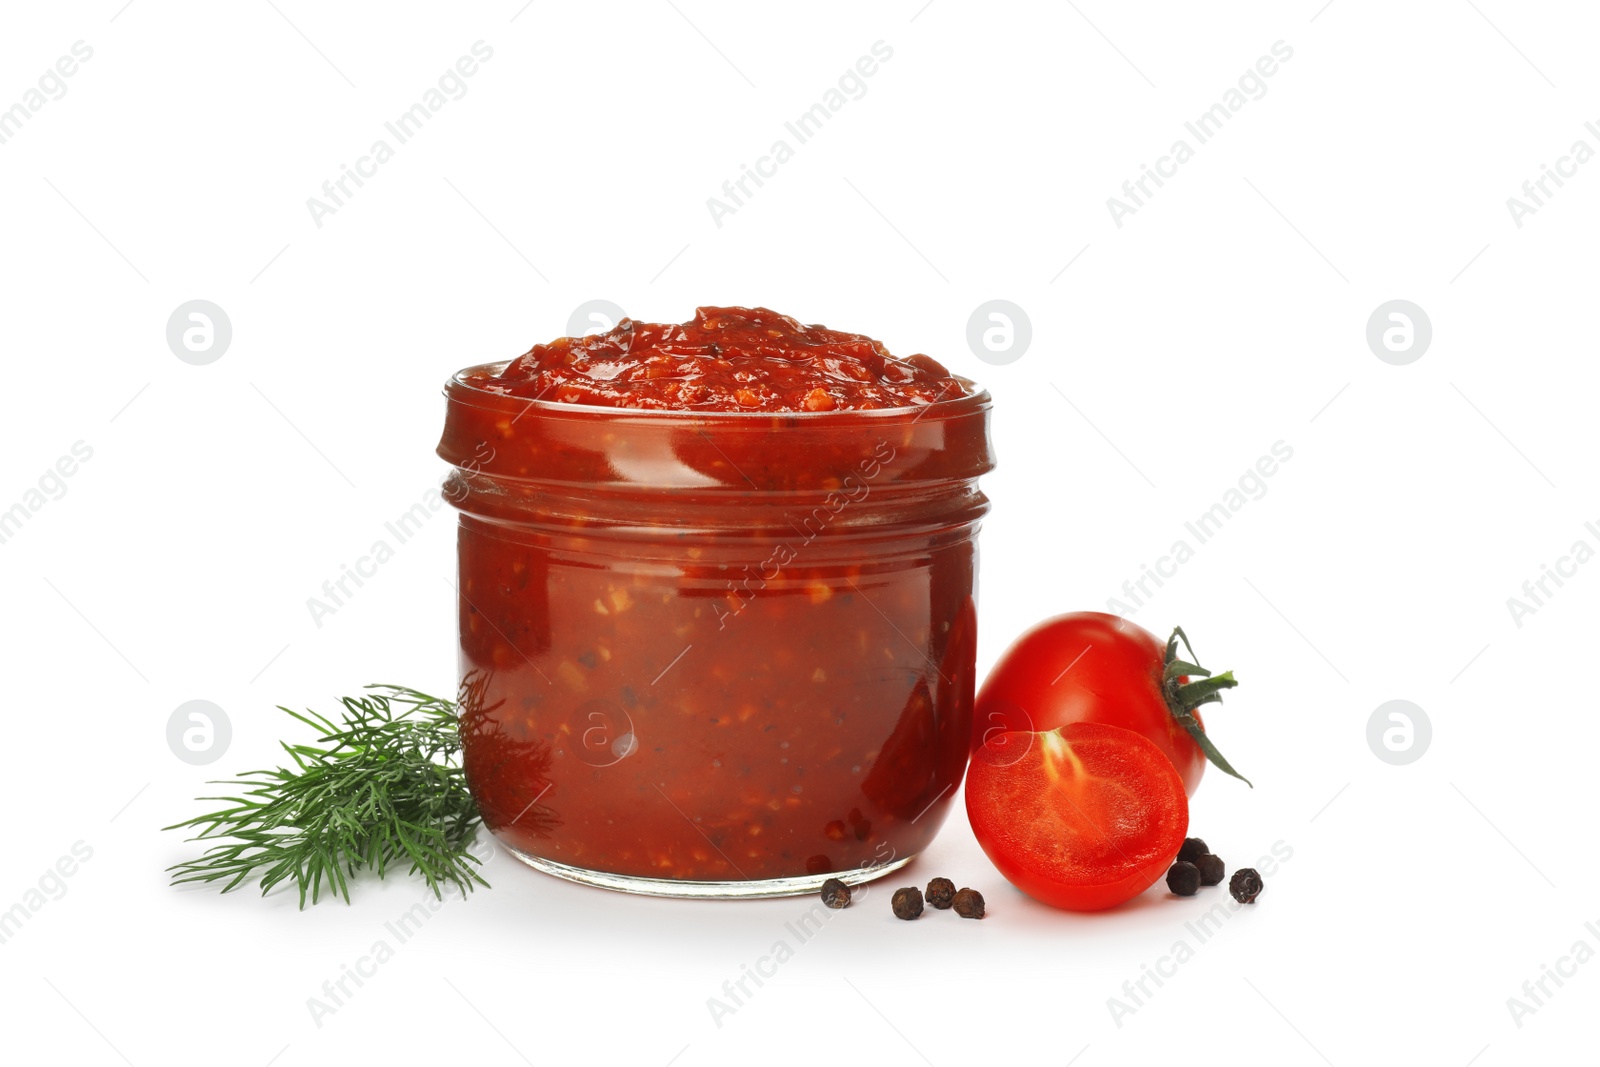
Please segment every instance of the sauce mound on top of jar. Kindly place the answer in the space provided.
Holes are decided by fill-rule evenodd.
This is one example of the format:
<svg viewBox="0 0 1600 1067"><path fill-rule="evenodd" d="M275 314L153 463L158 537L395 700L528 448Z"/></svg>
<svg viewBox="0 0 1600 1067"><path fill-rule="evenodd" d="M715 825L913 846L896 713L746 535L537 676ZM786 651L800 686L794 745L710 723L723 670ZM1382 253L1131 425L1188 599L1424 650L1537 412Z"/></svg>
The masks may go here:
<svg viewBox="0 0 1600 1067"><path fill-rule="evenodd" d="M698 411L814 412L912 407L967 395L963 383L925 354L896 359L879 340L807 324L765 308L700 307L690 321L680 324L639 323L625 318L609 331L579 338L565 337L534 347L498 372L467 379L475 387L528 399L623 408Z"/></svg>

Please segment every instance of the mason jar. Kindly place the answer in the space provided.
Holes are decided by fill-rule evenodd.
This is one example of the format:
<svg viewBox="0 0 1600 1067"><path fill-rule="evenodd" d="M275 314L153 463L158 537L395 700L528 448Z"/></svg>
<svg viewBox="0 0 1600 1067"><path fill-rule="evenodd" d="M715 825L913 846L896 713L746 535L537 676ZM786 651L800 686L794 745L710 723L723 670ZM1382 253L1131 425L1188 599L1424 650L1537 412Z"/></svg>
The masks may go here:
<svg viewBox="0 0 1600 1067"><path fill-rule="evenodd" d="M968 760L974 691L976 536L988 506L977 479L992 468L989 394L963 379L964 395L918 407L811 413L713 413L625 409L528 400L473 385L505 364L463 370L446 383L447 419L438 454L453 466L445 493L459 509L458 594L461 726L465 772L486 826L511 853L548 874L611 889L670 896L747 897L813 893L829 877L862 882L901 868L929 844L945 819Z"/></svg>

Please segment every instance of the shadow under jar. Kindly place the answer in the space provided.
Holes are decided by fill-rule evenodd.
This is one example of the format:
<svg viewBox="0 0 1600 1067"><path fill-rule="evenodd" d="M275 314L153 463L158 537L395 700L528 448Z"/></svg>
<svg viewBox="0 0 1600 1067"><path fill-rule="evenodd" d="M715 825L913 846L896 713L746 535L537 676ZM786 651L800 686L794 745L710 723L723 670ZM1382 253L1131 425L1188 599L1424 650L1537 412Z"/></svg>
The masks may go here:
<svg viewBox="0 0 1600 1067"><path fill-rule="evenodd" d="M449 412L438 454L454 466L445 494L459 509L459 628L461 724L465 773L486 825L517 857L550 874L612 889L671 896L745 897L812 893L830 876L857 883L897 870L927 846L943 822L968 760L974 690L976 533L988 506L976 480L992 468L988 394L966 381L967 395L918 407L812 413L711 413L607 408L521 399L472 385L504 364L462 370L445 386Z"/></svg>

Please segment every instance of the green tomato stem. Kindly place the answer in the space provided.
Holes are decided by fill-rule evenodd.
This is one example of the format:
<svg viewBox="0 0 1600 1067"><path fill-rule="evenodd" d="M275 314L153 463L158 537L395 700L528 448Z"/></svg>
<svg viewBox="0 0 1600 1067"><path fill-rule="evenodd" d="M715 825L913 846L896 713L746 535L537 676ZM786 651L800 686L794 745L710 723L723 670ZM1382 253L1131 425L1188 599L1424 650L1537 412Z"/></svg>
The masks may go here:
<svg viewBox="0 0 1600 1067"><path fill-rule="evenodd" d="M1222 702L1221 691L1236 687L1238 683L1231 670L1214 675L1200 666L1187 637L1181 627L1175 627L1167 643L1163 671L1163 694L1171 714L1196 742L1209 761L1225 773L1242 781L1253 788L1253 783L1236 771L1209 739L1194 712L1201 705ZM1185 661L1176 658L1180 640L1188 657Z"/></svg>

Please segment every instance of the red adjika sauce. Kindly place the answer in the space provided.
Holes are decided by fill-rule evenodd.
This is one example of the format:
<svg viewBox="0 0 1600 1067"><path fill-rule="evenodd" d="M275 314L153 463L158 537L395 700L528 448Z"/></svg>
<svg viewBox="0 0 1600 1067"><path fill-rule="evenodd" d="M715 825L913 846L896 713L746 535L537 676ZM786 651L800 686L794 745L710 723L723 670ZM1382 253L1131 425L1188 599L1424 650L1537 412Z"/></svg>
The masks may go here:
<svg viewBox="0 0 1600 1067"><path fill-rule="evenodd" d="M487 827L520 857L550 873L615 888L713 897L811 891L828 876L885 874L921 851L937 832L964 772L971 730L975 649L975 534L987 506L976 479L991 468L988 394L922 356L899 361L872 339L801 324L765 309L704 308L686 325L622 324L606 334L542 344L513 362L469 368L451 379L441 455L454 466L447 493L460 509L458 610L465 770Z"/></svg>
<svg viewBox="0 0 1600 1067"><path fill-rule="evenodd" d="M765 308L700 307L692 320L681 324L638 323L625 318L610 331L537 345L494 375L474 380L473 384L513 396L566 403L659 410L791 412L861 410L917 406L963 394L963 385L935 361L921 354L898 360L878 340L800 322Z"/></svg>

